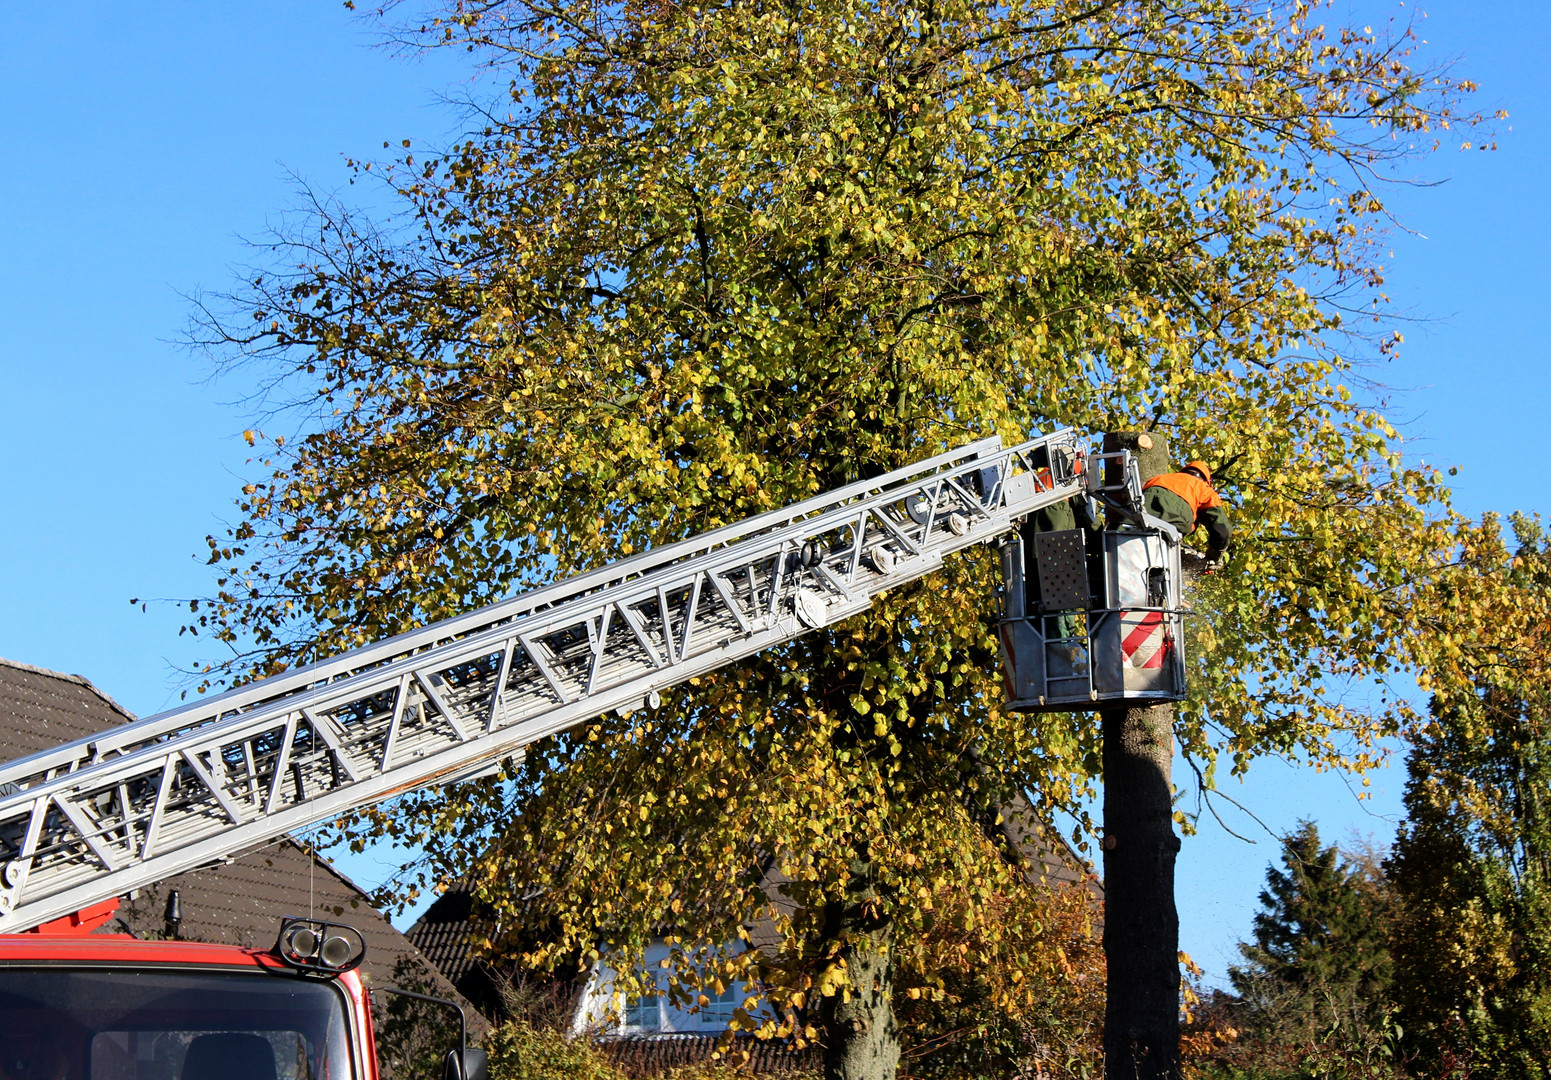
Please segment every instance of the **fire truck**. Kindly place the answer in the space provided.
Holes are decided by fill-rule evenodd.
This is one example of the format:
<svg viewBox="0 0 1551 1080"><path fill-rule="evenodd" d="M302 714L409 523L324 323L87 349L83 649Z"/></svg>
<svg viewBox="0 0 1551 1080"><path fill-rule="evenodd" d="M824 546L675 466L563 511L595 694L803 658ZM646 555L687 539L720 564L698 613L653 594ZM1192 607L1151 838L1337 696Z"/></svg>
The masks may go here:
<svg viewBox="0 0 1551 1080"><path fill-rule="evenodd" d="M1000 549L1000 642L1010 708L1029 711L1074 711L1181 699L1185 688L1179 539L1172 526L1144 513L1136 464L1128 453L1087 450L1076 431L1062 430L1009 447L994 436L790 506L627 558L459 616L0 766L0 1080L377 1080L371 1012L357 972L365 944L350 926L303 918L277 918L275 945L266 951L91 933L108 920L122 895L406 791L492 774L536 740L608 713L656 708L670 686L861 613L882 593L930 574L951 554L978 544ZM1041 532L1033 515L1067 499L1101 514L1106 527ZM486 1060L462 1039L444 1063L448 1080L482 1078Z"/></svg>

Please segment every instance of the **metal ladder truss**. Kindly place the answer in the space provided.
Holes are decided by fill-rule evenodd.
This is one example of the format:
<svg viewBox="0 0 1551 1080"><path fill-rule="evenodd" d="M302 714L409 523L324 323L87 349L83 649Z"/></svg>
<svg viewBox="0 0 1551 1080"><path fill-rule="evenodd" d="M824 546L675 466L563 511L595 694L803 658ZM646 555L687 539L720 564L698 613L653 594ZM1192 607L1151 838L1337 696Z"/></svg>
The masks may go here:
<svg viewBox="0 0 1551 1080"><path fill-rule="evenodd" d="M0 766L0 931L19 931L404 791L478 775L538 739L604 713L655 702L658 691L864 610L878 593L928 574L952 551L998 538L1028 513L1085 491L1076 432L1065 430L1009 448L993 437L818 497L635 556L436 624Z"/></svg>

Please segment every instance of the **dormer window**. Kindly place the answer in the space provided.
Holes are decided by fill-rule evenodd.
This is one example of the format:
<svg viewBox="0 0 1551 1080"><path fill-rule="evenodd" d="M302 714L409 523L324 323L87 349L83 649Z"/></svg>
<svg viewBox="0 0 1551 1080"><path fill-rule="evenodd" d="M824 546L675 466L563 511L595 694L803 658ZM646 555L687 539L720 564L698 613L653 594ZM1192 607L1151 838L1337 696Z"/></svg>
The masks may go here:
<svg viewBox="0 0 1551 1080"><path fill-rule="evenodd" d="M627 998L620 1020L620 1033L653 1033L670 1029L670 1025L665 1022L664 1010L665 1000L660 991L659 974L655 971L647 971L641 995Z"/></svg>
<svg viewBox="0 0 1551 1080"><path fill-rule="evenodd" d="M701 1027L723 1031L729 1027L738 1004L736 984L728 986L721 994L714 994L708 987L704 992L709 999L709 1003L701 1008L697 1015Z"/></svg>
<svg viewBox="0 0 1551 1080"><path fill-rule="evenodd" d="M637 997L633 997L627 1000L622 1020L624 1032L654 1032L662 1030L661 997L653 992Z"/></svg>

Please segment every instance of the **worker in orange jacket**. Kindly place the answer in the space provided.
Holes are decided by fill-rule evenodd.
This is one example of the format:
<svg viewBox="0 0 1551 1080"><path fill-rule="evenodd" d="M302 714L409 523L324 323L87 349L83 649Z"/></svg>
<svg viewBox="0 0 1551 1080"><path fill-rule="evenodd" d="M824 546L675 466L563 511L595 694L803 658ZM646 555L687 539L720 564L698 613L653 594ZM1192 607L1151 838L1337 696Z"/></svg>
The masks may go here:
<svg viewBox="0 0 1551 1080"><path fill-rule="evenodd" d="M1145 509L1149 513L1168 522L1179 530L1182 538L1187 537L1199 527L1205 528L1208 534L1207 561L1214 563L1220 561L1230 542L1232 530L1220 497L1212 487L1210 470L1204 461L1197 460L1189 463L1182 471L1159 475L1146 482L1143 493Z"/></svg>

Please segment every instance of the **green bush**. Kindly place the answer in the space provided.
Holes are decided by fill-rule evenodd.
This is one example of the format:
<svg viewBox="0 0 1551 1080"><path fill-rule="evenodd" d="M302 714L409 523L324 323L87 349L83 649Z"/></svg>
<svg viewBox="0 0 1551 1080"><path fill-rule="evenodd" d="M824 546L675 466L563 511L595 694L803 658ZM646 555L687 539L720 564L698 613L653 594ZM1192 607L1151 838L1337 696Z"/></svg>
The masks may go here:
<svg viewBox="0 0 1551 1080"><path fill-rule="evenodd" d="M488 1039L486 1045L490 1058L490 1080L626 1080L625 1075L612 1066L602 1051L586 1038L571 1038L553 1030L535 1028L522 1021L512 1021L497 1029Z"/></svg>
<svg viewBox="0 0 1551 1080"><path fill-rule="evenodd" d="M752 1080L755 1074L731 1065L714 1062L702 1062L697 1064L674 1067L661 1075L660 1080ZM777 1080L821 1080L822 1073L796 1071L779 1074Z"/></svg>
<svg viewBox="0 0 1551 1080"><path fill-rule="evenodd" d="M490 1080L631 1080L631 1076L611 1063L601 1048L585 1037L570 1037L556 1030L517 1020L504 1025L487 1038L486 1047L490 1056ZM754 1074L736 1066L715 1061L673 1067L661 1074L658 1080L751 1080ZM780 1080L820 1080L820 1074L809 1072L790 1072L780 1074Z"/></svg>

